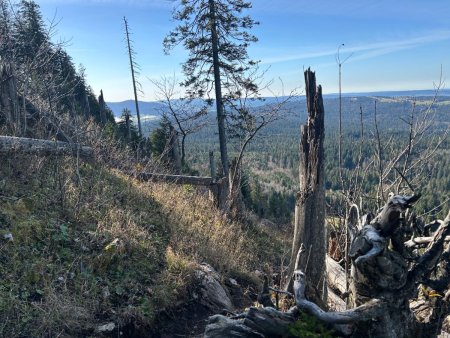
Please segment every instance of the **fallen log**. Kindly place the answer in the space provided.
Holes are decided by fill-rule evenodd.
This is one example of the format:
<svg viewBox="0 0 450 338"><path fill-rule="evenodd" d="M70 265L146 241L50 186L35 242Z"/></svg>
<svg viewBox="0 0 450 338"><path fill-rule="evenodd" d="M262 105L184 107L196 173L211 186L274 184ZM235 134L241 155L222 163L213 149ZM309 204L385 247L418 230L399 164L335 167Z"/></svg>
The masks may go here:
<svg viewBox="0 0 450 338"><path fill-rule="evenodd" d="M340 296L344 295L346 292L346 284L345 273L344 269L340 266L338 262L337 262L327 255L326 258L327 280L327 284L334 292Z"/></svg>
<svg viewBox="0 0 450 338"><path fill-rule="evenodd" d="M284 337L288 334L290 325L292 325L298 318L299 313L295 308L288 312L282 312L270 307L262 308L257 308L251 307L243 320L243 324L252 330L261 333L266 337Z"/></svg>
<svg viewBox="0 0 450 338"><path fill-rule="evenodd" d="M135 177L139 180L145 181L162 182L180 184L185 184L201 186L211 186L217 184L212 177L185 176L183 175L173 175L153 173L129 173L130 175Z"/></svg>
<svg viewBox="0 0 450 338"><path fill-rule="evenodd" d="M214 315L209 318L204 335L205 338L211 338L215 337L219 338L223 337L258 338L264 338L265 336L259 332L255 331L243 324L243 320L236 320L226 317L222 315Z"/></svg>
<svg viewBox="0 0 450 338"><path fill-rule="evenodd" d="M339 296L335 293L333 289L328 286L328 290L327 297L328 295L327 302L328 306L330 310L337 311L343 311L347 309L346 304L346 302Z"/></svg>
<svg viewBox="0 0 450 338"><path fill-rule="evenodd" d="M58 155L79 156L85 158L93 158L93 150L91 147L83 146L77 143L71 143L59 141L27 138L8 136L0 136L0 155L26 154L35 155Z"/></svg>

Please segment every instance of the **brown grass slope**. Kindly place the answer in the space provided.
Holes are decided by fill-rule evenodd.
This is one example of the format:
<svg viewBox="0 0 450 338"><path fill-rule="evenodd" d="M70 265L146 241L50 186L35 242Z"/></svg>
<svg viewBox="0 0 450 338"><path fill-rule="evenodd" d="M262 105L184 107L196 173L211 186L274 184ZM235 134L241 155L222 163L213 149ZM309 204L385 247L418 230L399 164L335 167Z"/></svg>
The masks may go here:
<svg viewBox="0 0 450 338"><path fill-rule="evenodd" d="M133 327L132 331L143 336L148 332L158 330L156 325L159 314L189 301L194 266L198 263L206 261L225 276L242 277L254 270L273 265L283 247L272 234L249 222L232 222L221 216L203 193L191 187L139 182L105 166L82 163L78 165L72 158L30 157L17 156L0 159L0 333L1 337L57 337L97 336L95 328L104 323L114 322L118 331ZM14 239L6 239L10 233Z"/></svg>

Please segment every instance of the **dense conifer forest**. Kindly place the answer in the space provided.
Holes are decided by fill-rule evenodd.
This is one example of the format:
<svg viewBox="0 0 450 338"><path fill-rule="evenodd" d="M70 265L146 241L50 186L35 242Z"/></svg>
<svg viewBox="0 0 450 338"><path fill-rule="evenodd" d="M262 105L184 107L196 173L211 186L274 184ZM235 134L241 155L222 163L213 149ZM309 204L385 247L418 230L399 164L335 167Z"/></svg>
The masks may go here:
<svg viewBox="0 0 450 338"><path fill-rule="evenodd" d="M409 127L405 119L412 114L418 121L426 115L430 125L420 143L414 151L415 155L430 152L444 137L444 142L439 145L434 157L427 162L416 185L417 190L426 196L418 204L417 208L431 219L441 215L443 205L436 207L447 199L450 186L450 170L448 164L449 141L445 137L450 121L450 98L436 90L436 96L416 97L401 97L359 96L343 98L344 115L343 122L343 168L350 177L357 166L360 154L361 134L361 115L363 123L363 139L362 158L371 159L376 141L374 123L374 111L376 103L378 124L381 136L385 142L405 144L408 139ZM263 131L258 139L250 145L245 162L245 178L246 182L243 186L243 192L247 205L260 216L285 223L292 221L293 209L298 182L298 167L299 127L306 119L305 102L302 96L286 104L286 112L282 119L270 125ZM337 215L343 205L336 204L341 186L337 164L338 116L339 98L325 98L325 121L326 183L329 215ZM193 135L188 141L190 164L205 175L207 172L208 152L214 149L215 139L214 128L210 126ZM377 174L373 167L367 174L366 178L361 184L365 195L375 197L373 187L377 185ZM371 203L365 207L370 208ZM389 154L384 159L388 160Z"/></svg>

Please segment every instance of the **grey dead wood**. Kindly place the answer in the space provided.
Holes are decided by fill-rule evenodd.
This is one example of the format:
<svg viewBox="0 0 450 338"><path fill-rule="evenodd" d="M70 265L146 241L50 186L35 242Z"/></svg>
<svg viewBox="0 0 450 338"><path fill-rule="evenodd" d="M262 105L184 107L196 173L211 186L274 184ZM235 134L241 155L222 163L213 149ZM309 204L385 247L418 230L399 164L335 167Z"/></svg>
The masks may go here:
<svg viewBox="0 0 450 338"><path fill-rule="evenodd" d="M365 321L369 321L381 315L384 311L385 303L380 300L374 300L355 309L339 312L328 312L323 310L316 304L306 299L305 295L306 283L304 275L300 270L296 270L293 286L295 297L296 305L286 312L279 311L272 307L258 308L252 307L246 312L238 316L236 320L231 319L221 315L217 315L210 317L206 328L204 337L208 338L229 337L284 337L288 336L290 326L297 321L301 312L305 312L314 316L324 323L329 325L342 334L346 334L350 333L354 323Z"/></svg>
<svg viewBox="0 0 450 338"><path fill-rule="evenodd" d="M337 295L342 296L346 291L346 281L344 268L339 265L340 264L327 255L326 257L327 279L327 284Z"/></svg>
<svg viewBox="0 0 450 338"><path fill-rule="evenodd" d="M0 154L3 155L24 154L35 155L59 155L78 156L89 159L93 157L93 149L90 147L79 145L81 144L49 140L25 138L9 136L0 136Z"/></svg>
<svg viewBox="0 0 450 338"><path fill-rule="evenodd" d="M450 246L445 247L445 242L450 233L450 212L440 225L425 250L417 259L410 262L403 256L403 249L391 245L391 238L398 230L402 214L418 197L395 196L388 201L383 209L371 223L366 225L356 233L350 249L350 255L352 259L352 268L351 291L354 308L344 311L326 311L309 299L306 276L301 270L295 270L293 285L296 305L285 314L273 308L253 308L237 316L235 320L227 318L220 321L223 325L217 325L219 316L212 317L208 325L205 337L220 337L220 332L233 332L232 337L258 337L258 334L267 337L283 337L289 331L289 326L297 320L300 312L305 312L316 317L322 322L332 327L340 334L351 337L405 338L410 337L436 337L441 332L442 324L449 311L446 301L440 298L418 298L417 286L419 282L431 282L430 275L435 272L436 267L449 271ZM441 286L435 284L439 292L448 294L448 277ZM327 262L339 272L341 267ZM239 333L235 330L236 326L240 328ZM215 325L213 330L211 324Z"/></svg>
<svg viewBox="0 0 450 338"><path fill-rule="evenodd" d="M363 335L374 337L436 337L439 333L448 308L443 302L428 301L420 302L420 306L410 300L417 298L418 292L417 287L420 282L428 283L430 275L438 266L444 251L444 245L446 238L450 233L449 227L450 213L438 229L425 250L417 259L411 261L406 246L395 241L400 225L401 215L417 200L418 196L407 197L403 196L393 196L386 204L383 209L371 223L364 226L352 243L349 254L352 259L351 299L354 306L366 304L374 299L382 299L387 305L382 315L378 320L356 325L354 336ZM433 312L441 315L422 316L418 312L424 312L426 307L437 309ZM430 320L424 322L424 318L434 318ZM446 287L449 281L447 277Z"/></svg>
<svg viewBox="0 0 450 338"><path fill-rule="evenodd" d="M325 200L324 177L324 150L323 146L325 129L324 128L324 110L321 85L316 86L315 73L309 69L304 72L306 98L308 117L307 124L301 127L300 154L299 180L300 184L296 202L295 211L294 231L290 263L287 276L292 276L295 269L296 256L302 244L306 250L299 257L298 268L307 274L308 284L315 291L309 293L314 300L326 305L326 265L325 261L326 251ZM288 291L292 290L292 279L288 279L286 287Z"/></svg>
<svg viewBox="0 0 450 338"><path fill-rule="evenodd" d="M333 289L328 286L327 294L328 298L328 306L330 310L337 311L342 311L347 309L345 300L341 298L343 296L339 296Z"/></svg>

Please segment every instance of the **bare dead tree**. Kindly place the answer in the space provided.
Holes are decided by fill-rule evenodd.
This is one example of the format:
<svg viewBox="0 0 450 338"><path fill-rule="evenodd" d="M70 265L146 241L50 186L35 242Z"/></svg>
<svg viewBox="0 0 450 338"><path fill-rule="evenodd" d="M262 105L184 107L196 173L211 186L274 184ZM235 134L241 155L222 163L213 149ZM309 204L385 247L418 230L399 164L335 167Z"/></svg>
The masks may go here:
<svg viewBox="0 0 450 338"><path fill-rule="evenodd" d="M207 123L205 118L207 113L207 105L196 102L190 98L183 98L177 88L178 79L175 76L171 77L162 76L159 80L149 80L155 85L156 89L155 95L156 95L157 100L164 106L159 109L161 113L165 113L175 127L178 134L181 134L181 163L184 167L186 156L185 143L187 137L203 128Z"/></svg>
<svg viewBox="0 0 450 338"><path fill-rule="evenodd" d="M266 126L290 114L290 112L285 108L287 103L295 96L296 90L292 90L289 95L280 97L271 90L272 81L265 81L264 76L266 72L262 70L262 73L256 65L248 75L249 81L256 84L256 87L248 86L242 86L239 81L231 76L227 77L227 86L230 90L230 94L225 97L227 114L228 132L231 139L238 140L238 155L233 162L230 172L229 184L230 186L230 194L229 198L231 202L236 200L240 187L240 174L242 163L247 147ZM260 91L266 89L272 92L275 101L267 104L260 97Z"/></svg>
<svg viewBox="0 0 450 338"><path fill-rule="evenodd" d="M379 178L379 182L377 190L377 201L383 201L385 200L384 196L383 185L383 151L377 118L377 105L375 100L374 107L374 121L376 137L375 139L376 143L376 153L377 167Z"/></svg>
<svg viewBox="0 0 450 338"><path fill-rule="evenodd" d="M124 23L126 43L127 43L127 50L129 58L130 67L132 78L133 88L135 103L138 125L139 136L143 137L142 131L140 115L138 99L138 90L142 92L141 86L139 82L138 82L136 78L139 73L139 66L135 60L136 53L132 45L132 42L130 38L129 25L126 17L123 17Z"/></svg>
<svg viewBox="0 0 450 338"><path fill-rule="evenodd" d="M343 60L341 60L340 49L345 45L343 44L338 46L337 52L335 56L336 62L338 66L339 72L339 129L338 134L339 132L338 149L338 155L339 175L341 183L341 187L345 192L345 185L343 173L342 162L342 142L343 138L342 119L342 67L345 62L353 55L353 53L349 55Z"/></svg>
<svg viewBox="0 0 450 338"><path fill-rule="evenodd" d="M447 139L450 131L450 126L440 126L436 124L434 104L435 106L440 89L444 85L441 74L440 80L436 86L434 95L425 108L419 110L415 100L410 112L406 117L400 119L407 126L408 134L405 140L399 142L392 138L384 139L378 128L377 114L376 105L374 113L375 124L376 160L379 179L379 186L377 192L377 198L380 203L386 200L386 196L388 192L396 194L411 192L410 186L421 187L426 180L425 169L428 162L438 156L440 150ZM406 177L409 181L407 185Z"/></svg>

